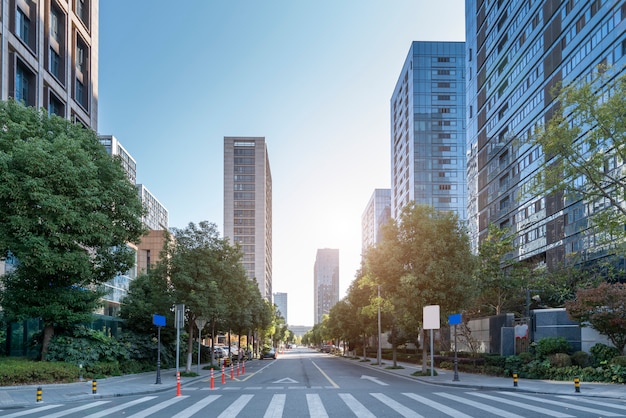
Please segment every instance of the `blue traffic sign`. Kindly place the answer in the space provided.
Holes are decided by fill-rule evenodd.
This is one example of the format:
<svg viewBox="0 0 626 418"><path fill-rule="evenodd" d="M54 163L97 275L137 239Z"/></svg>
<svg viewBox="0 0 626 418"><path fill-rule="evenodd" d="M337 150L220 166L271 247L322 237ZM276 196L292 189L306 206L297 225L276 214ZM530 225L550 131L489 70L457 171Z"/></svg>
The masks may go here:
<svg viewBox="0 0 626 418"><path fill-rule="evenodd" d="M166 324L166 317L161 315L153 314L153 324L157 326L165 326Z"/></svg>
<svg viewBox="0 0 626 418"><path fill-rule="evenodd" d="M452 314L448 316L449 325L457 325L462 323L462 314L458 313L460 314Z"/></svg>

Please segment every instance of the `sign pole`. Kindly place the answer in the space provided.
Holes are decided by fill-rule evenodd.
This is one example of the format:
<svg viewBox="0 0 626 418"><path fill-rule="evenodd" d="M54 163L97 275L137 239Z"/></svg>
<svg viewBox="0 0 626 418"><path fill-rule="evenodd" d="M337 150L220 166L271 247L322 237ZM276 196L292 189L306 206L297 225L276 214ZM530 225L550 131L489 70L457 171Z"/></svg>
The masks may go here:
<svg viewBox="0 0 626 418"><path fill-rule="evenodd" d="M157 326L158 335L157 348L157 371L156 380L155 384L161 384L161 377L160 373L161 361L161 344L160 331L162 326L165 326L166 322L165 316L161 316L153 313L153 324Z"/></svg>
<svg viewBox="0 0 626 418"><path fill-rule="evenodd" d="M457 343L457 326L455 323L454 328L454 341L455 346L454 359L454 374L453 381L459 381L458 368L458 364Z"/></svg>

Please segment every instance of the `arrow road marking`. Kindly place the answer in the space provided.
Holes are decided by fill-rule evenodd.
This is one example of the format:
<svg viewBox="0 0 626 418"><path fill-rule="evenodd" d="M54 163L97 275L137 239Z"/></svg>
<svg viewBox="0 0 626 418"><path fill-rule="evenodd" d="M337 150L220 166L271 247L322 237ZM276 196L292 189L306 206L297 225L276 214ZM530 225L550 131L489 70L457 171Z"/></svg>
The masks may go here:
<svg viewBox="0 0 626 418"><path fill-rule="evenodd" d="M283 379L273 382L275 384L291 383L291 384L295 383L299 383L297 381L290 378L283 378Z"/></svg>

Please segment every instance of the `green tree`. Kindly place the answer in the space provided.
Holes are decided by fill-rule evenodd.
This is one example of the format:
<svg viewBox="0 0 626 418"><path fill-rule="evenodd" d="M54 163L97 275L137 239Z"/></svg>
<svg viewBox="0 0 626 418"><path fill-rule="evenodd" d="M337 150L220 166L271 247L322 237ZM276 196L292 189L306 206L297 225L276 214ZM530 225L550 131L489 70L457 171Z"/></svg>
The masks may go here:
<svg viewBox="0 0 626 418"><path fill-rule="evenodd" d="M565 195L574 201L582 200L597 209L589 215L594 225L606 234L606 240L613 236L624 237L624 226L626 219L626 179L622 174L623 163L626 159L626 73L616 77L614 71L600 68L590 80L580 79L561 88L555 100L554 111L549 121L532 137L530 145L541 147L546 163L536 175L535 187L530 191L541 195L553 194L560 196Z"/></svg>
<svg viewBox="0 0 626 418"><path fill-rule="evenodd" d="M611 284L607 283L602 283L597 288L581 289L577 291L576 299L565 304L569 318L580 322L582 326L590 326L602 334L608 337L615 347L623 354L626 343L626 284L620 283Z"/></svg>
<svg viewBox="0 0 626 418"><path fill-rule="evenodd" d="M477 291L477 302L472 310L474 314L487 315L497 315L512 310L520 312L525 296L525 290L528 286L529 270L509 256L514 249L514 235L507 229L490 224L488 228L488 235L480 242L479 251L478 266L474 276L474 285Z"/></svg>
<svg viewBox="0 0 626 418"><path fill-rule="evenodd" d="M372 271L378 278L388 277L383 286L389 286L396 315L396 325L402 327L407 335L422 325L423 307L427 305L439 305L442 317L461 311L471 299L473 290L471 279L476 259L471 254L468 237L454 213L436 211L431 206L418 205L413 202L403 208L398 221L392 221L383 239L389 247L384 253L384 257L370 261L370 266L376 266ZM423 368L426 364L426 344L423 344Z"/></svg>
<svg viewBox="0 0 626 418"><path fill-rule="evenodd" d="M130 269L134 263L134 253L126 244L138 242L144 231L141 221L143 209L134 185L129 181L119 161L110 157L99 142L95 132L63 119L9 100L0 104L0 230L0 257L4 258L11 254L19 260L16 270L2 279L4 289L0 302L9 320L19 320L38 316L43 322L42 358L45 358L49 342L57 329L74 327L77 323L89 320L102 295L97 290L101 284Z"/></svg>

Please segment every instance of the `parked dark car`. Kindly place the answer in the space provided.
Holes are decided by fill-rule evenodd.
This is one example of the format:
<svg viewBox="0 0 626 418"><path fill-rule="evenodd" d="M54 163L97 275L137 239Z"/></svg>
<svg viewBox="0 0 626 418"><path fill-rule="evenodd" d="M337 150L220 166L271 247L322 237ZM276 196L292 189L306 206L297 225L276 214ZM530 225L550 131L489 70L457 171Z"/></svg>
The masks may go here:
<svg viewBox="0 0 626 418"><path fill-rule="evenodd" d="M329 345L325 345L319 350L323 353L331 353L332 349L333 348Z"/></svg>
<svg viewBox="0 0 626 418"><path fill-rule="evenodd" d="M264 349L261 354L261 359L269 358L274 359L276 359L277 358L275 349L274 348L270 348L268 349Z"/></svg>

